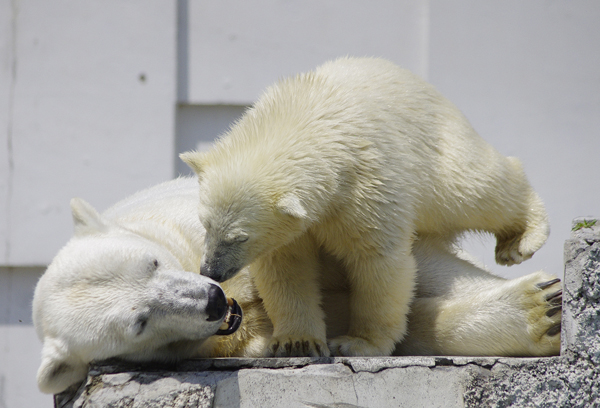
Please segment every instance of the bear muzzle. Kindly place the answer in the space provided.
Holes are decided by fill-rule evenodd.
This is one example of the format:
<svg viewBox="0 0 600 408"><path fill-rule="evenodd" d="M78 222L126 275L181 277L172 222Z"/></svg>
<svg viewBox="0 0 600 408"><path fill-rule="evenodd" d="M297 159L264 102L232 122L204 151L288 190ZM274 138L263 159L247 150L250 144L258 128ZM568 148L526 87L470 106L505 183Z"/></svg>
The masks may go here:
<svg viewBox="0 0 600 408"><path fill-rule="evenodd" d="M241 268L235 266L228 269L224 272L221 268L212 266L206 263L201 264L200 273L202 275L210 278L217 282L221 283L231 278L237 274Z"/></svg>

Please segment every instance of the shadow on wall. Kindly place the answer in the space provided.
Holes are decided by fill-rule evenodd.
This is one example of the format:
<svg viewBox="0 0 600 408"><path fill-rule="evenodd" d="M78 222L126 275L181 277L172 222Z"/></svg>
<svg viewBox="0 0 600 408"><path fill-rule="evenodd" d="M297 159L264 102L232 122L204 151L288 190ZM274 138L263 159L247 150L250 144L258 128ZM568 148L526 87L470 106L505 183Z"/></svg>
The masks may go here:
<svg viewBox="0 0 600 408"><path fill-rule="evenodd" d="M38 407L43 408L52 406L52 397L42 393L38 390L36 380L36 373L39 366L42 344L36 335L32 320L32 314L31 305L36 284L46 267L0 267L0 407L6 408L21 407Z"/></svg>
<svg viewBox="0 0 600 408"><path fill-rule="evenodd" d="M175 151L176 155L175 162L175 176L192 174L191 169L179 159L178 155L183 152L191 150L205 151L209 149L214 140L228 130L235 121L242 116L247 107L243 105L186 105L182 104L177 107L176 118L176 142Z"/></svg>
<svg viewBox="0 0 600 408"><path fill-rule="evenodd" d="M33 293L38 280L45 270L45 267L0 267L0 326L9 325L33 325L31 304L33 297Z"/></svg>

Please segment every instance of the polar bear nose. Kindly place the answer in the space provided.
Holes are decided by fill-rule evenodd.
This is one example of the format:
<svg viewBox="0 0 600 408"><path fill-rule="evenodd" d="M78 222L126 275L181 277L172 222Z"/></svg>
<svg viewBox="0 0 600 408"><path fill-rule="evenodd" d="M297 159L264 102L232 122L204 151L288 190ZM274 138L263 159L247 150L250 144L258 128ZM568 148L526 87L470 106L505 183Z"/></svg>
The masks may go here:
<svg viewBox="0 0 600 408"><path fill-rule="evenodd" d="M228 309L227 300L225 295L221 288L217 285L211 284L208 290L208 303L206 309L206 313L208 314L207 321L216 321L222 319L225 315Z"/></svg>

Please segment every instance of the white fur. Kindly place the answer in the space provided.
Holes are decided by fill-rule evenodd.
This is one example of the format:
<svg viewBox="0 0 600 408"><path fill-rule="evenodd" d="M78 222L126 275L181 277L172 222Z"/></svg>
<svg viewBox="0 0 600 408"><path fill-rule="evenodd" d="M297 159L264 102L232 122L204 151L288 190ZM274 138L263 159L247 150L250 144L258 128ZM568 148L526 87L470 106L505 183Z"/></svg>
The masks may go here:
<svg viewBox="0 0 600 408"><path fill-rule="evenodd" d="M37 285L33 305L35 326L44 344L38 380L41 391L56 393L85 378L89 361L115 357L136 361L167 361L190 357L260 356L271 337L273 329L246 268L222 286L225 292L239 302L245 312L242 326L234 335L207 337L217 330L220 322L207 322L204 313L205 293L209 280L196 274L200 267L203 227L193 211L199 199L196 179L178 179L143 191L124 200L100 215L87 203L75 199L72 203L77 232L70 242L59 252ZM543 299L560 288L557 284L541 291L535 284L552 279L540 272L514 281L503 280L464 260L444 241L425 236L415 242L414 251L418 266L416 297L409 320L409 332L396 351L401 354L524 355L545 355L558 353L560 335L547 336L548 329L560 323L560 312L550 318L544 314L553 306ZM349 293L343 266L332 256L320 254L317 261L319 269L328 270L329 274L320 274L328 335L332 337L346 332L349 324ZM140 315L148 318L144 333L138 336ZM159 307L162 299L172 302L171 308ZM192 311L186 313L186 304Z"/></svg>
<svg viewBox="0 0 600 408"><path fill-rule="evenodd" d="M33 318L39 337L43 340L42 363L38 373L39 388L45 392L59 392L85 375L88 363L93 360L119 356L138 361L162 359L175 360L197 352L197 343L216 333L223 320L207 322L208 288L216 283L205 277L187 272L199 268L200 254L194 251L202 244L202 234L198 233L196 216L192 215L191 206L187 208L178 203L184 191L180 188L187 181L179 180L142 193L114 207L102 217L88 204L78 198L71 201L75 225L75 235L56 256L36 287L33 305ZM191 341L192 347L185 347Z"/></svg>
<svg viewBox="0 0 600 408"><path fill-rule="evenodd" d="M526 260L545 243L549 230L544 205L530 186L517 159L504 157L477 135L460 111L426 82L385 60L342 58L272 86L209 153L187 152L180 157L198 174L200 187L199 213L207 232L201 269L202 274L224 282L248 265L274 327L274 335L266 355L328 355L319 285L318 254L321 249L343 262L352 294L350 326L347 335L329 341L335 355L388 355L407 332L406 319L414 292L416 264L411 252L415 234L430 234L448 238L466 230L488 231L497 236L496 260L507 265ZM242 233L249 239L235 243L228 236ZM294 346L308 343L311 347L300 350Z"/></svg>

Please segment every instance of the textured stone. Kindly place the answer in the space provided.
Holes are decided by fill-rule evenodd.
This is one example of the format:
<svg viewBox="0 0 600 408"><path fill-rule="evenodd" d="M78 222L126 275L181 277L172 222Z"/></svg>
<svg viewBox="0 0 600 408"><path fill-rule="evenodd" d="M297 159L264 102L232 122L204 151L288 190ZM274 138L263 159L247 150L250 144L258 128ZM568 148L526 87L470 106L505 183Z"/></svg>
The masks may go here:
<svg viewBox="0 0 600 408"><path fill-rule="evenodd" d="M55 397L57 407L283 407L287 408L412 407L600 407L600 225L594 225L593 218L574 219L572 236L565 242L565 268L561 356L536 358L454 357L315 358L215 359L190 360L171 367L144 366L112 361L99 363L91 367L87 381L79 387L74 387Z"/></svg>
<svg viewBox="0 0 600 408"><path fill-rule="evenodd" d="M561 354L589 359L596 364L600 363L600 343L598 336L600 329L600 222L593 218L576 218L573 222L573 231L571 237L565 242L565 273L563 297L564 304L568 305L563 312L562 349Z"/></svg>

